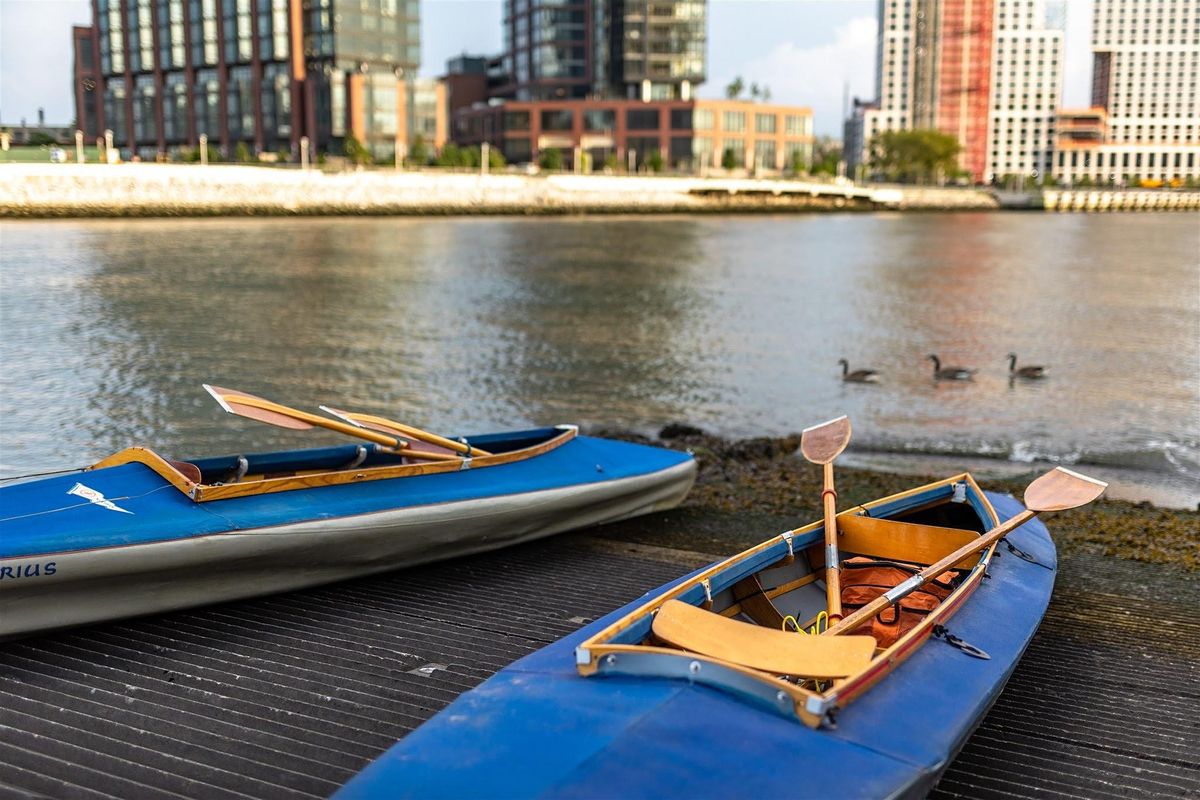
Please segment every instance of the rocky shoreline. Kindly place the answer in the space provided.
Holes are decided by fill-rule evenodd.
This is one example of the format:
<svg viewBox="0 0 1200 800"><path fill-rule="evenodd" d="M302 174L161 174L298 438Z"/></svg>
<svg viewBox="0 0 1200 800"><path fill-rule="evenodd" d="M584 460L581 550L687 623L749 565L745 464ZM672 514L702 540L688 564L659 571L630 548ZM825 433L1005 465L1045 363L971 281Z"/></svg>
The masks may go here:
<svg viewBox="0 0 1200 800"><path fill-rule="evenodd" d="M654 438L622 430L596 430L596 434L694 452L700 468L695 487L681 506L673 511L607 527L605 537L629 542L727 555L756 544L773 534L820 518L821 471L799 455L800 434L779 438L725 440L686 425L669 425ZM1200 577L1200 510L1163 509L1150 504L1103 498L1088 506L1054 515L1046 520L1062 558L1089 554L1178 567ZM839 506L845 508L936 480L946 475L913 476L837 467ZM1035 473L1017 478L985 481L986 489L1011 493L1018 497Z"/></svg>

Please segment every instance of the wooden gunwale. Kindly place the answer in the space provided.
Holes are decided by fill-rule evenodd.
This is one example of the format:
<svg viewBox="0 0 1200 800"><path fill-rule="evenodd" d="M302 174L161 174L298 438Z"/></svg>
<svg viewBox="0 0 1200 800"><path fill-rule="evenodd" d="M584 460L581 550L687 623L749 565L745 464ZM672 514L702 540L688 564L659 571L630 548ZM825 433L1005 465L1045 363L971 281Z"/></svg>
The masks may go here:
<svg viewBox="0 0 1200 800"><path fill-rule="evenodd" d="M427 463L391 465L345 470L319 471L303 475L255 480L221 485L196 483L189 480L178 470L155 452L145 447L127 448L98 462L87 469L92 470L131 463L142 463L197 503L288 491L346 484L459 471L465 468L478 469L523 461L556 449L576 437L579 430L574 426L562 426L559 434L542 443L510 452Z"/></svg>
<svg viewBox="0 0 1200 800"><path fill-rule="evenodd" d="M880 651L860 673L838 681L830 690L820 693L801 688L772 674L713 658L672 648L639 645L609 644L604 643L640 621L667 601L675 598L730 566L778 544L778 536L737 555L724 560L648 602L582 643L578 649L588 655L588 663L576 664L579 674L586 676L599 672L600 659L609 654L659 654L711 662L768 684L786 693L793 703L795 716L810 727L819 727L824 718L809 711L806 704L810 699L829 702L838 707L843 707L883 678L914 652L930 637L934 626L947 620L978 587L997 545L990 545L963 582L936 610L889 648ZM969 473L963 473L848 509L841 514L853 514L965 480L981 501L991 524L988 531L1000 524L998 516L980 487ZM824 524L821 520L788 532L795 536L809 532ZM928 503L922 508L940 504L945 500Z"/></svg>

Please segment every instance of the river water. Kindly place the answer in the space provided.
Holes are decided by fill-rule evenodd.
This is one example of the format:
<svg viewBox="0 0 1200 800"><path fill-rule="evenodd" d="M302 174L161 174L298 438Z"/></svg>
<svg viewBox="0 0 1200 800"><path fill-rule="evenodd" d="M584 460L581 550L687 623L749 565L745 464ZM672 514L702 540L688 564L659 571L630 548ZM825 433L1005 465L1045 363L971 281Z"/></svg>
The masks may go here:
<svg viewBox="0 0 1200 800"><path fill-rule="evenodd" d="M1131 495L1192 507L1200 497L1200 220L1196 215L882 214L794 216L573 218L171 220L3 222L0 234L0 475L83 465L135 442L177 457L326 442L328 435L287 431L227 416L200 388L207 381L312 410L320 403L380 413L444 432L467 433L547 423L613 424L652 432L666 422L683 421L729 436L784 434L847 412L856 430L851 459L881 467L907 463L990 464L1073 463L1119 479ZM928 354L979 370L973 382L935 383ZM1006 353L1050 367L1043 381L1009 381ZM881 371L879 385L843 384L837 361Z"/></svg>

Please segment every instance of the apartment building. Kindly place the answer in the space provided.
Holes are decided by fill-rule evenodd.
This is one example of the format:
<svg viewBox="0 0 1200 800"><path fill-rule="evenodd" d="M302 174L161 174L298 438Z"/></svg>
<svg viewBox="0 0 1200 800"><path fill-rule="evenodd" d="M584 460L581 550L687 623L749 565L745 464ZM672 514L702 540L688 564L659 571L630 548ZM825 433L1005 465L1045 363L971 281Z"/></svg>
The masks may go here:
<svg viewBox="0 0 1200 800"><path fill-rule="evenodd" d="M86 35L75 33L77 79L87 85L78 65L92 59L98 101L92 118L86 91L76 94L78 119L95 119L96 128L111 130L115 146L146 159L198 144L200 135L231 156L240 144L253 153L285 151L295 155L304 136L314 151L339 152L347 135L355 136L381 157L390 154L409 137L410 86L419 62L419 0L92 0L93 24Z"/></svg>
<svg viewBox="0 0 1200 800"><path fill-rule="evenodd" d="M1011 173L1036 176L1050 166L1055 114L1062 83L1064 3L1057 0L880 0L878 17L876 94L874 101L858 101L846 125L844 155L851 175L869 172L869 149L874 136L887 130L935 129L954 136L961 144L960 167L975 182L986 182Z"/></svg>
<svg viewBox="0 0 1200 800"><path fill-rule="evenodd" d="M1168 183L1200 179L1200 101L1197 96L1200 73L1200 0L1094 0L1092 27L1093 71L1091 109L1064 109L1060 117L1054 168L1054 176L1068 185L1086 181L1130 186L1141 182Z"/></svg>

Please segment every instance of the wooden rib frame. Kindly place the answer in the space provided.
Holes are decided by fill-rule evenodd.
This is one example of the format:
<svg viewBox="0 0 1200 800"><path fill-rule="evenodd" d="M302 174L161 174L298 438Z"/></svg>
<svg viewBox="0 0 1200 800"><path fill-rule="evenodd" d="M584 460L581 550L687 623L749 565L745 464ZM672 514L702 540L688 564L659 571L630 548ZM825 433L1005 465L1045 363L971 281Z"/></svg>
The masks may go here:
<svg viewBox="0 0 1200 800"><path fill-rule="evenodd" d="M558 435L540 444L510 452L472 458L414 464L392 465L346 470L319 471L293 476L252 480L220 485L201 484L190 481L166 460L147 447L129 447L87 468L95 469L141 462L197 503L280 492L389 479L460 471L469 462L471 470L523 461L556 449L578 436L578 428L564 425Z"/></svg>
<svg viewBox="0 0 1200 800"><path fill-rule="evenodd" d="M742 553L719 562L665 593L653 599L583 642L578 648L588 654L589 662L577 665L578 672L585 677L599 672L600 659L611 653L668 655L710 662L763 682L786 694L792 703L795 717L810 727L820 727L825 720L825 714L817 715L807 709L810 700L827 703L836 708L843 707L875 685L916 651L932 634L933 628L949 619L980 585L997 544L988 547L964 581L930 614L889 648L878 650L870 663L859 673L833 683L833 687L822 693L803 688L772 674L713 658L668 647L605 643L656 610L668 600L673 599L717 574L737 560L754 555L778 544L780 537L774 537ZM962 481L968 483L981 499L992 529L1000 524L999 517L969 472L954 476L849 509L838 515L852 515L942 486ZM819 521L790 531L794 537L818 529L824 521Z"/></svg>

